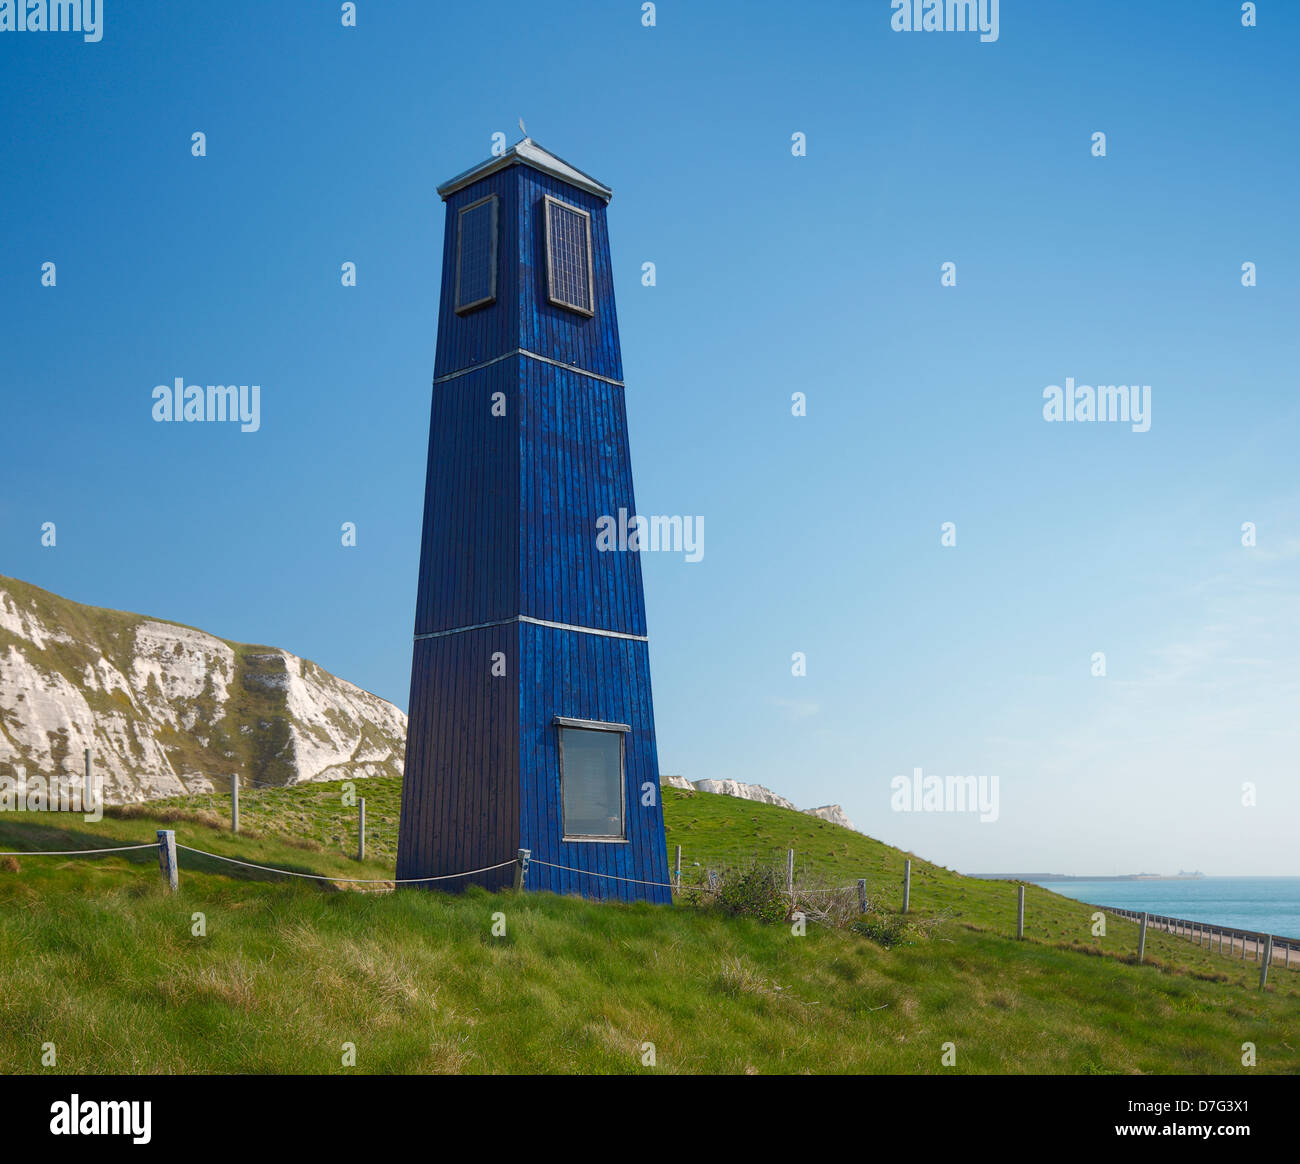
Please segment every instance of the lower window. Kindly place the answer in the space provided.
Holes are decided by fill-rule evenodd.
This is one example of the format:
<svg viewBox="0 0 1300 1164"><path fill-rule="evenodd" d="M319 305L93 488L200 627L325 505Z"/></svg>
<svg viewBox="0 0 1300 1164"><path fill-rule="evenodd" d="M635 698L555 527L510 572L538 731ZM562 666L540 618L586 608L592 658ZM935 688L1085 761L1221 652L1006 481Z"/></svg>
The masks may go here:
<svg viewBox="0 0 1300 1164"><path fill-rule="evenodd" d="M623 840L625 836L624 817L624 726L611 724L608 729L560 726L560 760L565 839Z"/></svg>

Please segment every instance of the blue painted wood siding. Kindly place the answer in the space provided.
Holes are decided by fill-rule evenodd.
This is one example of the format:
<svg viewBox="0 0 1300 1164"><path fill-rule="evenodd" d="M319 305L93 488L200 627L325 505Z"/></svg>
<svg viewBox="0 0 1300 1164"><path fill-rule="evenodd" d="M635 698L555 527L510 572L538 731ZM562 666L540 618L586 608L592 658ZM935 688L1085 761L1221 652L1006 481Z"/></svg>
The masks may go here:
<svg viewBox="0 0 1300 1164"><path fill-rule="evenodd" d="M434 877L483 868L514 857L519 845L517 824L520 798L518 732L518 683L492 675L492 654L501 651L510 661L513 675L517 643L514 623L415 642L405 770L402 795L396 876L400 879ZM513 870L509 867L496 873L431 883L431 887L454 891L472 883L497 888L513 884Z"/></svg>
<svg viewBox="0 0 1300 1164"><path fill-rule="evenodd" d="M528 167L515 167L521 177L518 198L520 265L520 348L621 382L623 376L605 203L598 197L579 190ZM544 200L547 193L591 213L594 316L590 318L548 302Z"/></svg>
<svg viewBox="0 0 1300 1164"><path fill-rule="evenodd" d="M530 865L529 887L605 899L670 902L668 864L659 789L647 644L639 641L598 636L523 623L519 625L520 651L525 671L520 691L521 760L520 843L544 864ZM625 822L627 843L564 841L558 728L550 721L556 715L631 725L625 744ZM642 784L653 785L654 806L642 807ZM555 869L551 865L566 866L577 872Z"/></svg>
<svg viewBox="0 0 1300 1164"><path fill-rule="evenodd" d="M519 482L520 560L520 613L556 622L641 635L646 633L641 564L638 553L600 551L597 547L597 520L606 515L618 519L620 507L635 515L623 389L534 360L523 360L521 372Z"/></svg>
<svg viewBox="0 0 1300 1164"><path fill-rule="evenodd" d="M415 632L421 634L508 618L519 613L519 359L514 357L433 386L427 478ZM492 399L497 392L505 396L506 416L493 416Z"/></svg>
<svg viewBox="0 0 1300 1164"><path fill-rule="evenodd" d="M525 166L512 166L455 193L447 202L435 379L482 363L519 348L617 380L623 379L605 204L601 199ZM591 213L594 317L588 318L549 302L545 244L544 200L547 193ZM458 210L490 194L499 197L498 281L496 302L461 315L455 313L456 218Z"/></svg>
<svg viewBox="0 0 1300 1164"><path fill-rule="evenodd" d="M520 308L521 286L516 258L519 251L518 192L517 167L511 167L456 193L446 204L442 278L434 379L484 363L520 346L518 319ZM456 231L458 210L490 194L498 195L498 260L496 301L459 316L455 311Z"/></svg>
<svg viewBox="0 0 1300 1164"><path fill-rule="evenodd" d="M539 860L574 868L571 873L535 863L529 886L602 898L669 901L667 865L646 642L520 622L521 617L630 635L647 634L639 555L596 550L597 518L635 511L623 391L622 370L604 201L524 165L511 165L448 199L416 625L415 644L397 876L431 877L492 864L528 847ZM630 724L624 752L626 843L564 841L557 716ZM591 213L594 315L590 318L548 303L543 199L548 193ZM496 302L458 316L454 310L457 212L490 193L500 200ZM472 881L493 886L510 883L510 869ZM506 677L491 675L493 651L505 655ZM495 393L503 394L506 417L491 414ZM641 806L644 784L653 788L654 805Z"/></svg>

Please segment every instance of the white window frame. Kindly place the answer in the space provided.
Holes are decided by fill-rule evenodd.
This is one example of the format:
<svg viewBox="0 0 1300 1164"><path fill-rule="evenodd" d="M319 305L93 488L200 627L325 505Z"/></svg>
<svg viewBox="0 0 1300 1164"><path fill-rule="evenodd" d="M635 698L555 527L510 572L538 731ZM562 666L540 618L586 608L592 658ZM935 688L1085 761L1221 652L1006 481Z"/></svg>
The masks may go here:
<svg viewBox="0 0 1300 1164"><path fill-rule="evenodd" d="M543 209L545 222L546 252L548 284L548 299L551 303L589 318L594 317L596 298L592 241L591 214L582 208L548 194L544 199ZM551 207L552 203L582 216L586 227L587 281L588 297L591 305L590 309L567 301L557 296L556 290L551 229Z"/></svg>
<svg viewBox="0 0 1300 1164"><path fill-rule="evenodd" d="M499 214L499 200L495 193L460 208L457 213L455 286L454 284L455 314L462 315L496 301L497 288ZM490 245L490 285L488 295L470 303L460 303L463 251L463 215L481 207L486 203L492 203Z"/></svg>
<svg viewBox="0 0 1300 1164"><path fill-rule="evenodd" d="M553 723L557 730L560 777L560 805L562 820L562 841L569 842L618 844L629 844L627 821L626 739L631 730L630 725L619 723L554 716ZM621 836L601 835L570 834L567 830L567 816L565 812L564 781L564 729L619 733L619 779Z"/></svg>

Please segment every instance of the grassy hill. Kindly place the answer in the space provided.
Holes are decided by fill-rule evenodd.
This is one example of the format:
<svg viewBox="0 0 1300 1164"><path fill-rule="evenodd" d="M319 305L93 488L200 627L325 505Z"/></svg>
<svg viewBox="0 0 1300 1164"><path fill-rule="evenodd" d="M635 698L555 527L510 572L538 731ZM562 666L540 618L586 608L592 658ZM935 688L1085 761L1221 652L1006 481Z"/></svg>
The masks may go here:
<svg viewBox="0 0 1300 1164"><path fill-rule="evenodd" d="M182 853L181 893L165 892L152 850L93 858L0 858L0 1072L39 1072L42 1044L55 1043L59 1070L73 1072L721 1072L1294 1073L1300 1070L1300 972L1275 969L1266 994L1255 989L1258 969L1164 934L1149 934L1147 964L1131 964L1137 928L1111 917L1105 938L1091 936L1092 909L1033 886L1027 892L1027 941L1015 941L1015 886L974 880L913 858L913 917L891 947L855 932L810 925L806 937L704 904L667 908L599 904L542 894L360 892L284 879ZM342 807L337 784L274 791L240 804L251 835L233 836L165 804L89 826L79 819L0 813L0 850L63 849L152 841L157 827L175 827L180 843L250 861L338 877L391 876L398 781L359 782L375 830L364 865L345 855L355 847L355 810ZM707 870L767 861L795 847L803 886L821 888L867 878L874 909L895 923L904 854L869 838L789 810L706 794L664 790L670 850L683 845L685 882L701 882ZM1258 1066L1242 1068L1241 1044L1257 1045ZM343 1043L356 1044L356 1067L342 1066ZM956 1066L941 1066L944 1043L956 1044ZM504 914L506 936L492 936L493 913ZM205 914L206 936L193 936L195 912ZM650 1042L657 1065L642 1065Z"/></svg>

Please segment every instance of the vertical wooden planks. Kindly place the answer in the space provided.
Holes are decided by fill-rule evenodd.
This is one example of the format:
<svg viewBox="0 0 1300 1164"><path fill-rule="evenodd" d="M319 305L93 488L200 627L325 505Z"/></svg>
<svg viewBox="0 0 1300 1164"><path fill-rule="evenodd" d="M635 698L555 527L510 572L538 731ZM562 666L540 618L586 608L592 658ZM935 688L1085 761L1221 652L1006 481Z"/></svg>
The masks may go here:
<svg viewBox="0 0 1300 1164"><path fill-rule="evenodd" d="M595 549L597 518L635 512L623 388L598 378L623 378L604 200L523 165L511 165L448 197L435 377L431 421L416 625L415 642L398 876L436 876L506 860L520 848L531 849L530 887L610 898L670 901L646 642L591 632L646 633L640 556ZM631 724L625 739L626 843L564 841L557 715ZM543 202L548 192L591 213L594 316L589 318L548 302ZM462 317L454 314L455 226L459 208L490 193L500 198L497 300ZM491 676L492 651L506 652L506 678ZM506 418L491 416L492 393L506 396ZM641 807L641 784L656 785L654 806ZM480 882L507 885L514 874L508 867ZM520 621L520 616L563 625L551 627Z"/></svg>

